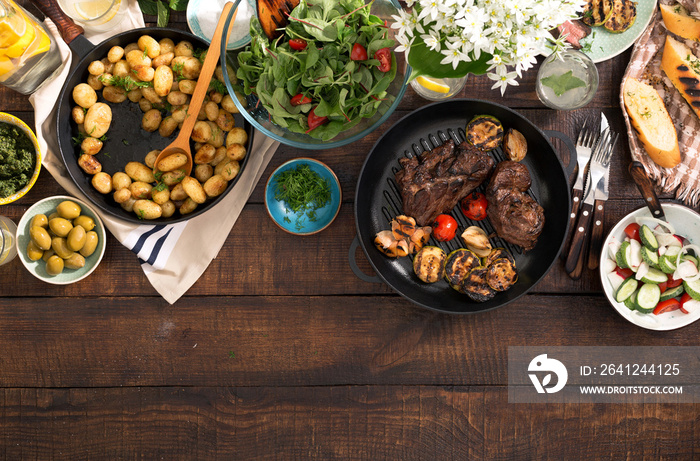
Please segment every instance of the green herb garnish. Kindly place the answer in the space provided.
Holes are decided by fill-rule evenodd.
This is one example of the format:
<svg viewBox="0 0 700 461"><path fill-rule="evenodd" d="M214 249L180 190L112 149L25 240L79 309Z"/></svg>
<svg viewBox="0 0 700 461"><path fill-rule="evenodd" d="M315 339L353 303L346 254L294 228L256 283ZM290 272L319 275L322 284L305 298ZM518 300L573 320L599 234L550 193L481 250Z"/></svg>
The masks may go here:
<svg viewBox="0 0 700 461"><path fill-rule="evenodd" d="M152 86L152 82L144 82L135 80L129 76L123 77L118 76L114 76L109 79L110 85L121 88L128 92L134 89L148 87Z"/></svg>
<svg viewBox="0 0 700 461"><path fill-rule="evenodd" d="M171 11L186 11L188 2L188 0L138 0L138 3L143 14L157 16L157 27L166 27L169 21Z"/></svg>
<svg viewBox="0 0 700 461"><path fill-rule="evenodd" d="M288 212L292 212L297 214L295 225L299 231L307 218L314 223L317 219L316 210L322 208L331 201L330 182L311 169L308 165L304 164L292 169L285 170L278 175L275 181L275 199L284 202Z"/></svg>
<svg viewBox="0 0 700 461"><path fill-rule="evenodd" d="M542 84L551 88L557 96L560 96L566 92L573 89L586 86L586 83L582 79L573 76L573 73L570 69L568 72L558 75L551 75L540 80Z"/></svg>
<svg viewBox="0 0 700 461"><path fill-rule="evenodd" d="M213 90L223 95L228 94L228 91L225 85L220 81L216 79L212 79L209 86L209 90Z"/></svg>

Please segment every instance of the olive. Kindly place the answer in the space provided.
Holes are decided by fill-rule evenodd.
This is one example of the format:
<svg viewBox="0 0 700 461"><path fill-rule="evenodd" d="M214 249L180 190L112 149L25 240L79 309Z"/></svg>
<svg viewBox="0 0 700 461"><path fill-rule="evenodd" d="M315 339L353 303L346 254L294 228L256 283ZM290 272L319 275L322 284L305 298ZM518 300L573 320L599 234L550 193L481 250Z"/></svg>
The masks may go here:
<svg viewBox="0 0 700 461"><path fill-rule="evenodd" d="M54 250L52 248L48 250L45 250L43 255L42 260L45 262L47 262L50 257L56 254Z"/></svg>
<svg viewBox="0 0 700 461"><path fill-rule="evenodd" d="M74 252L68 248L66 242L66 238L57 237L52 240L52 248L58 256L64 259L70 257Z"/></svg>
<svg viewBox="0 0 700 461"><path fill-rule="evenodd" d="M95 251L98 244L98 237L97 233L93 231L86 232L86 240L84 245L79 252L85 257L91 256Z"/></svg>
<svg viewBox="0 0 700 461"><path fill-rule="evenodd" d="M36 245L32 240L30 240L27 246L27 255L30 260L35 261L39 260L43 257L44 251L37 246Z"/></svg>
<svg viewBox="0 0 700 461"><path fill-rule="evenodd" d="M85 229L81 226L77 226L72 228L66 238L66 243L68 248L73 251L79 251L84 245L86 241L86 233Z"/></svg>
<svg viewBox="0 0 700 461"><path fill-rule="evenodd" d="M69 269L79 269L85 266L85 258L78 253L74 253L74 254L64 260L65 267Z"/></svg>
<svg viewBox="0 0 700 461"><path fill-rule="evenodd" d="M48 226L48 220L45 214L38 214L33 217L31 221L30 226L36 226L40 227L45 228Z"/></svg>
<svg viewBox="0 0 700 461"><path fill-rule="evenodd" d="M94 220L90 217L85 215L81 215L73 220L73 225L75 226L79 226L83 227L86 232L89 231L93 230L95 226L95 224Z"/></svg>
<svg viewBox="0 0 700 461"><path fill-rule="evenodd" d="M77 218L81 213L81 207L75 203L71 201L63 201L58 205L56 209L59 215L63 218L70 220Z"/></svg>
<svg viewBox="0 0 700 461"><path fill-rule="evenodd" d="M51 238L47 230L42 227L34 226L30 228L30 235L31 239L38 248L42 250L48 250L51 246Z"/></svg>
<svg viewBox="0 0 700 461"><path fill-rule="evenodd" d="M66 237L70 231L73 227L72 223L66 219L61 217L57 217L49 221L49 228L59 237Z"/></svg>
<svg viewBox="0 0 700 461"><path fill-rule="evenodd" d="M46 263L46 270L48 274L53 276L59 274L63 271L64 265L64 260L56 255L52 255Z"/></svg>
<svg viewBox="0 0 700 461"><path fill-rule="evenodd" d="M53 219L60 216L59 215L59 214L55 211L49 215L47 219L48 219L49 222Z"/></svg>

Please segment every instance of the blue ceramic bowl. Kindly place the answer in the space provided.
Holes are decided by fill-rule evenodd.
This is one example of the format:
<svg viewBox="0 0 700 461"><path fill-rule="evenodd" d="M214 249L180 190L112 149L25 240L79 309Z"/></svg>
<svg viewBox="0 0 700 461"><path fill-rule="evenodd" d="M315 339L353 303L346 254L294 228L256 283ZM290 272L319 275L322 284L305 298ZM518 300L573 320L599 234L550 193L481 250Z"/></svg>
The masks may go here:
<svg viewBox="0 0 700 461"><path fill-rule="evenodd" d="M268 213L277 226L289 233L297 235L309 235L317 233L328 227L335 219L339 211L342 201L342 190L338 179L334 172L325 164L310 158L297 158L284 163L273 172L267 182L265 192L265 203ZM313 221L301 212L296 213L288 209L285 203L275 198L275 192L277 177L284 171L296 168L301 165L308 165L312 171L317 173L330 184L331 196L330 202L322 208L316 210L316 217Z"/></svg>

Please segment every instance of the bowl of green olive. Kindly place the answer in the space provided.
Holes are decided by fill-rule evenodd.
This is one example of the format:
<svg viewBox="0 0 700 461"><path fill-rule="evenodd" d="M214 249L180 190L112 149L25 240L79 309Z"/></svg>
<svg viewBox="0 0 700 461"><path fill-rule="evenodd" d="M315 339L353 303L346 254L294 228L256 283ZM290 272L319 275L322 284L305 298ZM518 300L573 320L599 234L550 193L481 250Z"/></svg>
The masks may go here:
<svg viewBox="0 0 700 461"><path fill-rule="evenodd" d="M92 273L100 262L104 254L106 233L102 221L92 208L84 202L69 196L55 196L41 200L30 207L19 221L17 231L17 250L24 267L37 278L48 283L59 285L67 285L83 279Z"/></svg>

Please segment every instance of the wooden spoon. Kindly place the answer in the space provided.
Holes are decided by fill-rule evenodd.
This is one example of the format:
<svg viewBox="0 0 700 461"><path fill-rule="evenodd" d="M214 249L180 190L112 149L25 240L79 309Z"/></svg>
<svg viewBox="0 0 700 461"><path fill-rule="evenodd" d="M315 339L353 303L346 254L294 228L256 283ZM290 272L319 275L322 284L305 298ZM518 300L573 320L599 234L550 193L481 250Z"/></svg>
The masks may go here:
<svg viewBox="0 0 700 461"><path fill-rule="evenodd" d="M282 34L281 29L285 27L288 23L288 17L292 10L299 4L299 0L256 0L256 6L258 18L262 28L269 40L273 40Z"/></svg>
<svg viewBox="0 0 700 461"><path fill-rule="evenodd" d="M190 146L190 137L205 97L208 91L210 82L220 56L221 43L226 20L230 10L234 7L234 12L230 24L234 22L240 0L225 4L206 55L196 86L191 98L185 119L176 139L159 153L154 164L154 172L158 171L159 162L164 158L176 154L184 154L187 158L187 163L182 167L188 177L192 173L193 161ZM230 25L226 32L225 42L228 43L228 37L231 30Z"/></svg>

